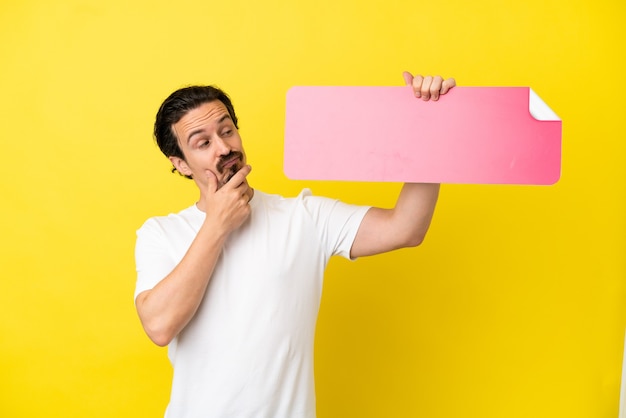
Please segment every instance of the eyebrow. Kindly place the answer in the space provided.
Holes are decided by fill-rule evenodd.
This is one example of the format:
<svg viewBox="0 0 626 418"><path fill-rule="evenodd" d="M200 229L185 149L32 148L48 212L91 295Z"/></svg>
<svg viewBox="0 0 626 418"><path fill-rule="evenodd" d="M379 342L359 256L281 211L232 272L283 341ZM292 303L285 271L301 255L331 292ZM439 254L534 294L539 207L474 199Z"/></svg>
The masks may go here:
<svg viewBox="0 0 626 418"><path fill-rule="evenodd" d="M200 134L205 132L205 128L200 128L190 132L190 133L187 138L187 143L189 144L191 140L195 135ZM227 113L221 117L217 122L218 126L219 125L223 122L228 119L231 119L229 113Z"/></svg>

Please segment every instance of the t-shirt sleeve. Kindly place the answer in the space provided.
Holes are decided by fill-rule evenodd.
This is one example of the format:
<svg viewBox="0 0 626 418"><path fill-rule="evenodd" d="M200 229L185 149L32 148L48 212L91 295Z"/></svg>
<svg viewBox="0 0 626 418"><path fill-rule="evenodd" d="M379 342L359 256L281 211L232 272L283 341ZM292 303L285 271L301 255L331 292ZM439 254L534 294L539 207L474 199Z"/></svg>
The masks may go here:
<svg viewBox="0 0 626 418"><path fill-rule="evenodd" d="M301 194L306 208L316 225L322 245L327 248L331 255L339 255L350 260L350 251L360 225L370 206L360 206L347 204L338 200L316 196L312 196L310 190L306 189Z"/></svg>
<svg viewBox="0 0 626 418"><path fill-rule="evenodd" d="M168 274L174 269L175 264L167 250L167 243L160 226L154 219L148 219L137 232L137 238L135 248L135 259L137 275L136 285L134 299L143 291L151 289Z"/></svg>

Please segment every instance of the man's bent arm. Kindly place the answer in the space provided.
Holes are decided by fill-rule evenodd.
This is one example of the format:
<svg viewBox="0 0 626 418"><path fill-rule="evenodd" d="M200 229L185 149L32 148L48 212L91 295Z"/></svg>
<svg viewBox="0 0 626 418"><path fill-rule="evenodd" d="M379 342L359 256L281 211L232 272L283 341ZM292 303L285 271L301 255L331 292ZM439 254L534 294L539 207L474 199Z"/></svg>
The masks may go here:
<svg viewBox="0 0 626 418"><path fill-rule="evenodd" d="M216 236L215 231L205 224L200 229L196 237L184 257L174 270L169 274L154 287L139 294L136 299L136 308L145 331L152 341L159 346L166 346L178 334L191 319L197 310L202 300L222 247L227 236Z"/></svg>
<svg viewBox="0 0 626 418"><path fill-rule="evenodd" d="M136 299L136 307L144 329L152 341L159 346L166 346L184 328L193 317L201 303L225 242L231 232L240 227L249 216L251 192L245 180L251 168L246 165L227 184L218 191L216 178L211 178L208 192L200 197L205 201L206 218L189 248L179 264L153 288L140 293Z"/></svg>

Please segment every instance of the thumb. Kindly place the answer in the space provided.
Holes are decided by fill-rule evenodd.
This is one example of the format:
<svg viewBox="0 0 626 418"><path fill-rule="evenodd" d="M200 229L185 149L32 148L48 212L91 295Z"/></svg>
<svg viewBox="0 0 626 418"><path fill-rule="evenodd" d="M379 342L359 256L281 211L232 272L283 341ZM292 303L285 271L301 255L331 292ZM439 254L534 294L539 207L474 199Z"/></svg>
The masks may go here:
<svg viewBox="0 0 626 418"><path fill-rule="evenodd" d="M404 71L403 74L402 73L406 85L409 86L411 86L413 81L413 75L407 71Z"/></svg>
<svg viewBox="0 0 626 418"><path fill-rule="evenodd" d="M216 176L212 171L208 170L206 170L206 174L208 182L208 192L212 194L216 192L218 189L218 181Z"/></svg>

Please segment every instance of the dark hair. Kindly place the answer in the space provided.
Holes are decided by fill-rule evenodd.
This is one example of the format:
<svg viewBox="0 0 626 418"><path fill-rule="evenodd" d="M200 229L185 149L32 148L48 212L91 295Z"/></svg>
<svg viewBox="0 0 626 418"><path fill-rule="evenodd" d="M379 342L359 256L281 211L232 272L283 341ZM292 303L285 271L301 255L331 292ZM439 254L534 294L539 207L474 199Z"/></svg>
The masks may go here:
<svg viewBox="0 0 626 418"><path fill-rule="evenodd" d="M218 100L224 104L236 128L238 128L237 119L231 100L225 92L218 88L213 86L189 86L178 90L171 94L162 104L157 113L154 128L154 137L160 149L166 157L177 157L185 160L184 155L179 145L178 140L173 130L173 125L180 121L180 119L190 111L206 103ZM172 172L177 170L173 167ZM184 176L190 178L190 176Z"/></svg>

